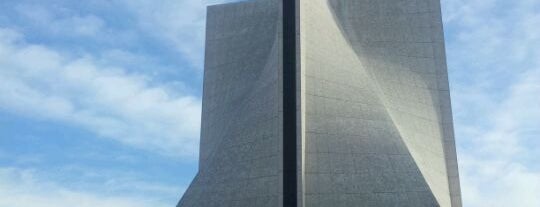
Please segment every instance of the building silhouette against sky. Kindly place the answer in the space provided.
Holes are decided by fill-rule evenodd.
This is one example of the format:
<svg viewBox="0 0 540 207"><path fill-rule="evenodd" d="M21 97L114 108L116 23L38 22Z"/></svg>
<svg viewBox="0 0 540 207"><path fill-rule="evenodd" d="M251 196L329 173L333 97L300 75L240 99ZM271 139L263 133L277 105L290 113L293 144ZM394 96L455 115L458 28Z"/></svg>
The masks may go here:
<svg viewBox="0 0 540 207"><path fill-rule="evenodd" d="M443 30L439 0L252 0L208 7L200 157L199 172L179 202L178 207L348 207L354 206L447 207L461 207L461 200L444 43Z"/></svg>

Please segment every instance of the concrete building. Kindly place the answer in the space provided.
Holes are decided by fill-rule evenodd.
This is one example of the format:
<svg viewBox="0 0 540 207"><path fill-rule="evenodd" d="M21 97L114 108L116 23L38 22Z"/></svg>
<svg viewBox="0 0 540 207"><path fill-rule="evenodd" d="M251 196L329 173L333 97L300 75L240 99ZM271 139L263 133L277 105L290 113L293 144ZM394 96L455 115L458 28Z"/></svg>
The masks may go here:
<svg viewBox="0 0 540 207"><path fill-rule="evenodd" d="M177 207L345 207L360 206L461 207L461 199L444 44L443 30L439 0L253 0L208 7L200 159L199 172Z"/></svg>

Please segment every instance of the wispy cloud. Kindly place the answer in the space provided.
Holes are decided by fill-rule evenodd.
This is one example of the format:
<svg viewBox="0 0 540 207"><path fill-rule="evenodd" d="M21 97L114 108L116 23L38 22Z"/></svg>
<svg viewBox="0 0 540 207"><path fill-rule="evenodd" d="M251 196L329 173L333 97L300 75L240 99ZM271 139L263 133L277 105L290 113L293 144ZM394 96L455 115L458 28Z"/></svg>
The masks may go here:
<svg viewBox="0 0 540 207"><path fill-rule="evenodd" d="M137 20L139 26L150 35L162 39L168 43L174 45L177 50L186 58L190 60L200 68L203 62L205 25L206 10L204 2L199 0L183 1L166 0L157 2L140 0L130 0L122 2L128 9L135 12Z"/></svg>
<svg viewBox="0 0 540 207"><path fill-rule="evenodd" d="M537 195L540 190L540 173L537 164L540 153L535 149L540 143L537 139L540 132L537 124L540 120L540 94L540 68L523 74L520 80L511 87L509 95L501 103L497 104L492 113L481 116L490 124L486 129L478 129L471 132L460 133L463 139L471 139L463 148L460 158L462 173L463 193L467 206L520 206L529 207L540 206L540 199ZM474 128L474 126L462 126L456 128Z"/></svg>
<svg viewBox="0 0 540 207"><path fill-rule="evenodd" d="M110 138L135 147L169 155L192 158L196 155L200 120L200 99L177 91L173 91L162 85L150 83L151 78L142 74L128 73L125 69L107 64L107 60L97 59L91 55L87 55L79 57L71 57L42 45L30 44L25 43L24 36L11 29L0 29L0 107L7 111L23 114L29 117L34 117L62 122L82 127L106 138Z"/></svg>
<svg viewBox="0 0 540 207"><path fill-rule="evenodd" d="M156 198L153 198L143 194L133 195L126 195L108 192L108 186L105 186L101 189L94 189L94 191L74 190L52 181L44 179L36 175L35 171L31 170L14 168L0 168L0 206L19 207L26 207L30 206L43 207L71 207L75 206L84 207L92 207L96 206L107 207L143 207L152 206L157 207L170 205ZM158 185L154 186L146 184L146 188L164 188Z"/></svg>
<svg viewBox="0 0 540 207"><path fill-rule="evenodd" d="M150 35L158 38L174 46L183 56L191 61L197 68L202 68L203 62L205 31L206 5L243 1L247 0L185 0L181 1L173 0L166 0L157 2L141 0L120 0L128 9L136 13L136 17L139 27Z"/></svg>
<svg viewBox="0 0 540 207"><path fill-rule="evenodd" d="M540 72L539 52L536 48L540 47L540 30L537 26L540 22L540 2L532 0L507 1L497 0L483 0L461 1L444 1L445 21L447 33L449 63L452 80L454 110L456 114L456 133L459 146L459 156L464 204L473 207L492 206L496 207L517 206L531 207L540 206L540 200L536 194L540 191L540 167L538 163L540 154L534 147L540 144L538 139L540 118Z"/></svg>
<svg viewBox="0 0 540 207"><path fill-rule="evenodd" d="M84 36L95 37L98 35L105 33L106 27L104 20L99 17L90 14L84 15L77 14L61 15L39 5L31 4L18 4L15 9L20 16L32 22L36 26L41 27L42 31L46 31L55 35L68 36Z"/></svg>
<svg viewBox="0 0 540 207"><path fill-rule="evenodd" d="M31 142L30 146L11 148L0 146L0 206L20 207L108 206L172 206L183 192L196 168L195 161L198 151L201 105L199 86L202 72L193 68L202 68L204 32L205 4L200 1L166 1L154 2L121 0L77 2L59 0L47 3L20 1L0 1L0 112L13 133L0 134L0 142L22 144ZM11 125L9 116L20 121ZM17 133L18 128L30 129L24 133ZM32 130L40 127L48 130Z"/></svg>

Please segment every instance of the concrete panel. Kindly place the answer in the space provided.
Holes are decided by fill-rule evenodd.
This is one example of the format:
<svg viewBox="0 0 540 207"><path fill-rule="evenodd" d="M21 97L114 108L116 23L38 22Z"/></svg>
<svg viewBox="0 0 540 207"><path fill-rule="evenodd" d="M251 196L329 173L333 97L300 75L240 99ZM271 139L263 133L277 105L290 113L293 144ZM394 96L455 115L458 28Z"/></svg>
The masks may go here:
<svg viewBox="0 0 540 207"><path fill-rule="evenodd" d="M255 1L212 6L208 8L202 123L199 173L177 206L182 207L266 206L270 207L281 206L281 171L282 167L281 138L281 125L279 75L280 64L279 16L278 1L259 0Z"/></svg>
<svg viewBox="0 0 540 207"><path fill-rule="evenodd" d="M459 189L457 181L457 166L446 164L455 159L455 147L452 143L453 139L444 128L444 123L451 122L447 75L445 65L437 64L438 59L444 59L444 46L441 27L440 8L435 0L398 1L394 0L308 0L301 3L301 36L303 61L302 65L306 75L306 143L315 142L307 145L306 166L319 168L306 170L306 186L327 188L314 183L310 177L334 179L339 176L352 177L363 185L353 182L346 182L342 185L329 185L335 181L320 184L333 187L322 192L306 189L308 203L323 202L324 194L363 194L366 203L372 203L376 206L460 206L452 197L459 197ZM393 155L412 165L398 165L388 159ZM415 192L424 196L411 200L407 194ZM368 168L355 173L348 170L353 165L357 168ZM385 205L377 203L377 198L384 198ZM400 177L408 174L415 179L408 179ZM335 206L348 206L339 202ZM447 165L453 168L447 171Z"/></svg>
<svg viewBox="0 0 540 207"><path fill-rule="evenodd" d="M199 172L180 202L179 207L237 206L334 207L366 206L461 207L461 199L446 62L440 4L439 0L296 0L296 15L285 16L282 12L282 0L253 0L209 7L208 14L200 160ZM297 65L293 84L284 86L290 76L284 75L286 62L295 58L291 54L296 54ZM296 174L298 179L284 179L284 166L292 159L297 166L296 171L287 168L287 177ZM295 153L287 153L286 147L285 137L297 140ZM285 200L286 180L294 180L297 184L296 194L288 192ZM291 133L284 137L285 122L297 125ZM282 30L283 22L296 22L296 29ZM296 48L285 43L297 41ZM285 103L292 99L292 109Z"/></svg>

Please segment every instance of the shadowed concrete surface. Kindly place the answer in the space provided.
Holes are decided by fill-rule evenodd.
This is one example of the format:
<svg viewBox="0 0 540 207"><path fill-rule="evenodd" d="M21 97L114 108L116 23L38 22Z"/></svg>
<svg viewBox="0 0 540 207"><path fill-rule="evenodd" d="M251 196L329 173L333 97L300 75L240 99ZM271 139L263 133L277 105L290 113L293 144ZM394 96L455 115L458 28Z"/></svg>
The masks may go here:
<svg viewBox="0 0 540 207"><path fill-rule="evenodd" d="M297 85L296 89L297 111L297 162L298 193L296 206L317 207L382 206L427 206L461 207L461 200L444 45L444 40L439 0L296 0L297 12L294 18L297 23ZM255 0L244 2L212 6L208 10L206 55L199 173L179 203L178 207L207 206L292 206L283 204L283 99L283 42L281 0Z"/></svg>
<svg viewBox="0 0 540 207"><path fill-rule="evenodd" d="M177 206L184 207L269 206L279 206L281 193L281 132L280 93L278 82L279 74L278 15L279 11L277 2L264 0L212 6L208 8L207 23L206 58L205 63L203 105L199 172Z"/></svg>
<svg viewBox="0 0 540 207"><path fill-rule="evenodd" d="M430 0L400 1L394 0L314 0L301 2L301 33L303 65L306 75L306 173L306 206L349 206L361 203L371 206L451 206L461 206L460 201L454 141L452 133L450 106L439 1Z"/></svg>

